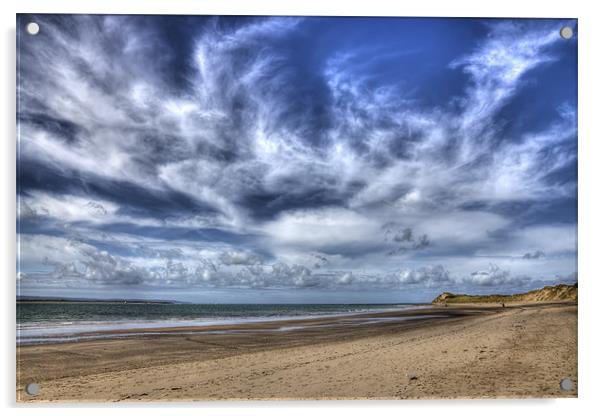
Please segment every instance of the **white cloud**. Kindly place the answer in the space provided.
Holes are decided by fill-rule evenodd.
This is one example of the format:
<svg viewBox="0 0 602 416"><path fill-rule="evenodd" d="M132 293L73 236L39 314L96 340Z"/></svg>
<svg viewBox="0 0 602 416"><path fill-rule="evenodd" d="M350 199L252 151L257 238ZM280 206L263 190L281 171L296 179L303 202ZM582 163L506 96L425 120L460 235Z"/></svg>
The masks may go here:
<svg viewBox="0 0 602 416"><path fill-rule="evenodd" d="M489 117L501 107L516 91L523 76L530 70L543 63L553 60L552 56L546 52L545 48L556 42L562 41L555 26L537 30L529 30L528 26L515 22L506 22L491 25L491 35L477 49L474 53L452 62L451 68L462 68L471 78L473 84L464 100L466 112L461 125L462 129L481 128L490 122ZM468 140L463 143L469 146L474 144Z"/></svg>
<svg viewBox="0 0 602 416"><path fill-rule="evenodd" d="M120 206L114 202L93 197L64 194L55 194L36 190L20 197L21 208L18 213L21 219L40 220L44 219L55 221L67 226L72 223L86 222L95 225L117 223L121 222L139 225L156 226L162 225L161 221L153 218L143 217L134 217L119 213Z"/></svg>
<svg viewBox="0 0 602 416"><path fill-rule="evenodd" d="M378 220L366 217L353 211L340 208L326 208L321 209L297 211L284 213L275 220L266 224L263 229L273 240L281 244L292 245L306 248L308 250L318 250L326 248L347 245L367 245L381 241L382 232Z"/></svg>
<svg viewBox="0 0 602 416"><path fill-rule="evenodd" d="M222 264L229 266L236 265L258 265L262 263L262 259L258 256L251 253L233 250L225 251L220 257Z"/></svg>
<svg viewBox="0 0 602 416"><path fill-rule="evenodd" d="M441 265L434 266L429 266L416 269L404 269L399 272L399 281L403 284L418 284L425 285L430 287L453 283L453 281L448 270Z"/></svg>
<svg viewBox="0 0 602 416"><path fill-rule="evenodd" d="M481 286L500 286L510 284L519 285L519 286L530 280L528 277L511 277L509 270L502 270L497 264L490 264L487 269L473 272L468 276L463 279L463 283Z"/></svg>

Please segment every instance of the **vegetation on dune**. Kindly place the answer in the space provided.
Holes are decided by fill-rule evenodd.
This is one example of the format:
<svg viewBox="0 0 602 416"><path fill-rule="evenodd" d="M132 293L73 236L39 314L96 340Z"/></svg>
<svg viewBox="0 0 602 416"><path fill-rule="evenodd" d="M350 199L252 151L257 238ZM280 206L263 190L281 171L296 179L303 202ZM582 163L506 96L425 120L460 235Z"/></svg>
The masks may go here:
<svg viewBox="0 0 602 416"><path fill-rule="evenodd" d="M449 292L445 292L436 297L432 302L433 304L456 303L499 303L522 302L564 301L577 301L578 295L577 282L573 285L560 284L555 286L547 286L543 288L530 291L526 293L507 295L494 294L490 295L480 295L454 294Z"/></svg>

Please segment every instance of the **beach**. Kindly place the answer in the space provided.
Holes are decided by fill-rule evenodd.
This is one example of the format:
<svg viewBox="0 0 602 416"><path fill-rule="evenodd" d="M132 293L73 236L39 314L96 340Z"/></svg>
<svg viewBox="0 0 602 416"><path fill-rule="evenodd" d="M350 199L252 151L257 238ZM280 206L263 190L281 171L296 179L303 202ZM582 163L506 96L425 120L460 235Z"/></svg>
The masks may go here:
<svg viewBox="0 0 602 416"><path fill-rule="evenodd" d="M455 305L317 318L186 328L154 328L141 335L128 336L129 329L109 332L107 339L98 338L82 341L17 347L17 400L21 402L78 401L96 402L113 401L156 401L306 399L398 399L577 397L577 305L573 302L520 305ZM37 397L24 394L24 385L37 382L41 389ZM559 389L560 380L568 377L575 383L571 391Z"/></svg>

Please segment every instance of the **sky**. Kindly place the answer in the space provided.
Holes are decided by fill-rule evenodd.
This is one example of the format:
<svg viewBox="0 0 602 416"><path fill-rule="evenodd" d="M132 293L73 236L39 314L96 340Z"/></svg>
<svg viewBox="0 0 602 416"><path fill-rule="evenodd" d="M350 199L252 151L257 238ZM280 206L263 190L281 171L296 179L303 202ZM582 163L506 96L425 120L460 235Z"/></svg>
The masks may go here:
<svg viewBox="0 0 602 416"><path fill-rule="evenodd" d="M577 279L577 20L541 19L492 19L179 16L18 15L17 291L20 296L162 299L204 303L372 303L427 302L443 291L466 293L514 293ZM31 37L23 29L31 20L41 25L39 34ZM567 24L576 35L565 40L558 33Z"/></svg>

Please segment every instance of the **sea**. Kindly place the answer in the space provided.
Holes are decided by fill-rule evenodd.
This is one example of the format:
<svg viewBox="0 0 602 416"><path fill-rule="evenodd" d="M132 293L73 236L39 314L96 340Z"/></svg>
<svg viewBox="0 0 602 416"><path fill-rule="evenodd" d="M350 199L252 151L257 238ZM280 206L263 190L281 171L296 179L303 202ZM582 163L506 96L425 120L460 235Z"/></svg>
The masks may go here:
<svg viewBox="0 0 602 416"><path fill-rule="evenodd" d="M353 315L370 312L382 312L421 307L415 304L226 304L132 303L101 303L83 302L79 303L63 302L51 303L26 302L17 304L17 345L69 342L81 340L120 336L136 336L154 328L175 327L181 328L201 326L211 326L283 320L290 320L336 316ZM124 329L129 332L117 335L105 332Z"/></svg>

